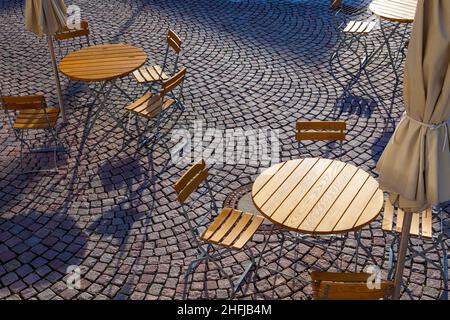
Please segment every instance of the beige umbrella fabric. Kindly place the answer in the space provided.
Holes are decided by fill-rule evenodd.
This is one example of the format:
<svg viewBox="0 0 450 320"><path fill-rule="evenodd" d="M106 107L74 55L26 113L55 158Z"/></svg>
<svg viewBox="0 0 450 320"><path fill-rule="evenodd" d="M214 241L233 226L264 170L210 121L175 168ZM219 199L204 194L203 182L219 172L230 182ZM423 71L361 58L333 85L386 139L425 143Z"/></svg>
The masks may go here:
<svg viewBox="0 0 450 320"><path fill-rule="evenodd" d="M418 212L431 206L450 200L450 120L450 0L419 0L405 67L404 96L406 111L377 165L377 169L380 175L379 179L381 188L390 193L392 202L397 202L398 206L408 212ZM404 221L402 238L399 253L396 276L396 294L398 298L412 217L409 213Z"/></svg>
<svg viewBox="0 0 450 320"><path fill-rule="evenodd" d="M53 44L53 40L52 36L63 29L66 25L67 19L67 9L63 0L26 0L25 24L26 30L30 31L40 36L47 35L48 42L56 84L58 98L63 120L64 122L66 121L64 105L63 101L58 70Z"/></svg>

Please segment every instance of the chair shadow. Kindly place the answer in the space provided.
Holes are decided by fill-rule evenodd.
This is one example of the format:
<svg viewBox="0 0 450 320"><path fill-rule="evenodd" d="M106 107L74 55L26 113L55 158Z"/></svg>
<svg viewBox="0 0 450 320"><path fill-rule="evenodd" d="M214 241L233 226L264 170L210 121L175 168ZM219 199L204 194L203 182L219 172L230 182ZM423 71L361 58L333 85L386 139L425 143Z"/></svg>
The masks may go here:
<svg viewBox="0 0 450 320"><path fill-rule="evenodd" d="M49 213L41 213L33 210L21 212L10 219L0 218L0 229L2 229L2 242L0 246L0 259L2 266L10 266L28 284L38 287L48 287L64 278L67 274L69 266L79 266L84 258L86 250L87 236L85 232L77 226L76 221L66 214L57 212Z"/></svg>

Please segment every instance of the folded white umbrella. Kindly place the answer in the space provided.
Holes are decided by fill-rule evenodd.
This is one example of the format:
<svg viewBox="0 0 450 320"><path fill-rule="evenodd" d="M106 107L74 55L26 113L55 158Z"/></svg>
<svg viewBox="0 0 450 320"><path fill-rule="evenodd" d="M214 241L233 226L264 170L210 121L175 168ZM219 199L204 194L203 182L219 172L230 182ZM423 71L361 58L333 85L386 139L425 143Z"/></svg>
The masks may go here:
<svg viewBox="0 0 450 320"><path fill-rule="evenodd" d="M404 96L406 111L377 165L380 185L382 189L389 192L391 196L391 201L407 212L418 212L430 207L450 200L450 120L450 0L419 0L405 67ZM407 214L404 219L403 228L396 273L396 298L399 297L400 289L412 218L412 214Z"/></svg>
<svg viewBox="0 0 450 320"><path fill-rule="evenodd" d="M48 44L55 78L58 99L64 123L66 120L64 105L63 101L59 76L53 44L53 35L63 30L67 22L67 9L63 0L26 0L26 13L25 20L26 30L30 31L40 36L47 35Z"/></svg>

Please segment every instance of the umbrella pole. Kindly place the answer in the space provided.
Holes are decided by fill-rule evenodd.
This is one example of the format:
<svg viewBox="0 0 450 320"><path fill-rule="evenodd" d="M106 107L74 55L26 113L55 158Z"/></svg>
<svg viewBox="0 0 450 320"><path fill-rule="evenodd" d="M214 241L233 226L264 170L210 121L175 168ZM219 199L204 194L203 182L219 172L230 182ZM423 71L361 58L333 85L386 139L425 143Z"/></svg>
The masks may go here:
<svg viewBox="0 0 450 320"><path fill-rule="evenodd" d="M48 44L51 57L55 80L59 105L61 112L63 123L66 123L66 117L65 113L64 102L62 97L62 93L60 81L58 68L57 66L55 53L54 49L52 36L48 35L50 36L47 36Z"/></svg>
<svg viewBox="0 0 450 320"><path fill-rule="evenodd" d="M404 219L403 221L401 237L397 263L396 268L394 284L395 288L394 293L394 297L393 295L394 300L399 300L402 284L403 275L405 262L409 241L412 219L413 213L405 213Z"/></svg>

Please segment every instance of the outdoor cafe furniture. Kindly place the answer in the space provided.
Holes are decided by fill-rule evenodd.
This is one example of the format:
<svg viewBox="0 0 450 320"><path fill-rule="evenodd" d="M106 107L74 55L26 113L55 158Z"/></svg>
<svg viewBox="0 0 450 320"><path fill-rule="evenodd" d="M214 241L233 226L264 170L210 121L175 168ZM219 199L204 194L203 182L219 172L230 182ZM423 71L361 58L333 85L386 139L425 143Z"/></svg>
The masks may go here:
<svg viewBox="0 0 450 320"><path fill-rule="evenodd" d="M202 159L189 169L174 185L178 200L181 205L183 214L188 224L194 243L199 255L195 260L191 262L185 274L186 279L202 261L211 262L216 266L222 275L228 279L232 288L232 293L231 297L233 298L249 271L256 265L255 256L249 247L247 251L250 255L251 262L246 268L238 280L234 283L231 277L217 261L230 252L237 252L242 251L264 221L263 217L258 215L229 208L224 208L219 212L208 179L209 173L205 163ZM198 202L203 197L210 197L210 209L200 220L191 218L190 206L187 200L191 198L190 202ZM203 185L203 190L198 192L198 196L192 194ZM201 233L200 228L206 226L206 230Z"/></svg>
<svg viewBox="0 0 450 320"><path fill-rule="evenodd" d="M405 42L408 39L405 39L408 25L414 22L414 18L417 4L417 0L373 0L369 6L369 10L380 19L380 26L384 42L382 43L382 47L386 46L388 53L390 64L394 72L397 81L399 81L398 71L401 51ZM402 42L400 46L399 45L396 52L392 50L390 42L398 33L398 31L403 24L404 30L402 36ZM385 22L390 22L395 24L389 34Z"/></svg>
<svg viewBox="0 0 450 320"><path fill-rule="evenodd" d="M168 80L170 76L174 75L178 70L178 63L181 50L181 46L182 42L180 38L173 30L169 30L166 38L167 44L166 51L163 62L162 67L158 65L145 66L133 72L133 74L137 82L141 84L147 84L160 83L165 80ZM170 51L173 51L174 57L173 61L170 63L169 55ZM174 67L173 68L170 73L166 72L170 64Z"/></svg>
<svg viewBox="0 0 450 320"><path fill-rule="evenodd" d="M342 121L298 121L296 124L296 134L295 139L298 143L299 154L301 154L304 146L304 141L332 141L339 142L339 158L343 157L342 156L343 148L343 144L346 138L346 134L347 126L346 122Z"/></svg>
<svg viewBox="0 0 450 320"><path fill-rule="evenodd" d="M410 231L410 236L417 239L421 239L423 243L430 243L425 249L416 247L412 245L409 248L411 252L407 260L411 261L416 257L420 257L440 270L442 278L444 281L444 290L448 289L448 270L446 237L445 233L446 227L443 208L436 209L434 213L432 207L420 212L412 213L412 221ZM382 230L387 233L394 235L389 247L388 279L393 278L395 267L395 245L399 243L399 237L402 232L403 224L405 213L403 209L394 207L390 201L386 201L383 215ZM436 262L427 255L429 253L440 249L442 254L440 263ZM433 231L433 216L439 216L439 226L437 230Z"/></svg>
<svg viewBox="0 0 450 320"><path fill-rule="evenodd" d="M131 135L125 127L115 110L110 109L112 105L109 99L113 89L117 89L120 93L131 101L133 100L126 92L117 85L117 80L127 76L145 64L147 60L147 55L142 49L126 44L107 44L85 48L67 55L60 63L60 71L69 78L73 80L89 83L100 83L99 89L91 89L94 98L93 105L98 105L92 118L87 119L89 123L84 133L83 142L84 143L100 115L104 110L130 137Z"/></svg>
<svg viewBox="0 0 450 320"><path fill-rule="evenodd" d="M394 286L392 282L388 281L383 281L376 279L371 279L374 275L367 273L346 273L324 272L311 272L312 288L314 300L372 300L387 299L392 297Z"/></svg>
<svg viewBox="0 0 450 320"><path fill-rule="evenodd" d="M167 151L170 151L165 141L163 140L172 127L174 126L184 110L184 106L181 100L182 89L186 74L186 67L182 69L166 80L162 81L159 91L154 93L148 92L125 108L130 115L135 115L135 124L138 140L138 148L148 147L151 176L151 182L159 175L163 173L171 161L170 157L157 175L155 175L153 152L158 144L161 142ZM131 116L128 119L128 129L130 126ZM168 123L172 120L172 124Z"/></svg>
<svg viewBox="0 0 450 320"><path fill-rule="evenodd" d="M450 5L449 0L419 0L406 59L404 83L404 96L405 112L377 164L380 186L390 194L390 201L405 212L402 227L396 267L394 300L400 297L411 228L414 218L414 213L421 212L427 208L438 206L450 200L450 151L449 142L450 110L448 102L450 101L449 63L450 49L450 21L449 17ZM443 296L448 295L448 291L443 290ZM443 257L447 260L447 252Z"/></svg>
<svg viewBox="0 0 450 320"><path fill-rule="evenodd" d="M48 107L45 97L41 95L28 96L2 97L0 99L1 107L5 113L11 127L16 137L20 142L20 165L22 169L24 146L32 153L53 152L54 169L50 170L42 170L28 171L23 173L42 172L42 171L51 172L57 172L57 153L61 146L57 134L56 127L60 112L59 108ZM53 141L54 146L50 148L33 148L24 135L29 130L33 131L40 130L46 132L47 139Z"/></svg>
<svg viewBox="0 0 450 320"><path fill-rule="evenodd" d="M379 188L378 182L366 172L352 165L339 161L320 158L306 158L280 163L264 171L256 180L252 189L252 197L254 205L264 217L283 230L291 231L297 234L318 236L346 234L350 232L357 232L377 218L383 206L384 200L383 192ZM357 235L358 244L357 252L361 241ZM270 237L266 239L266 247Z"/></svg>

